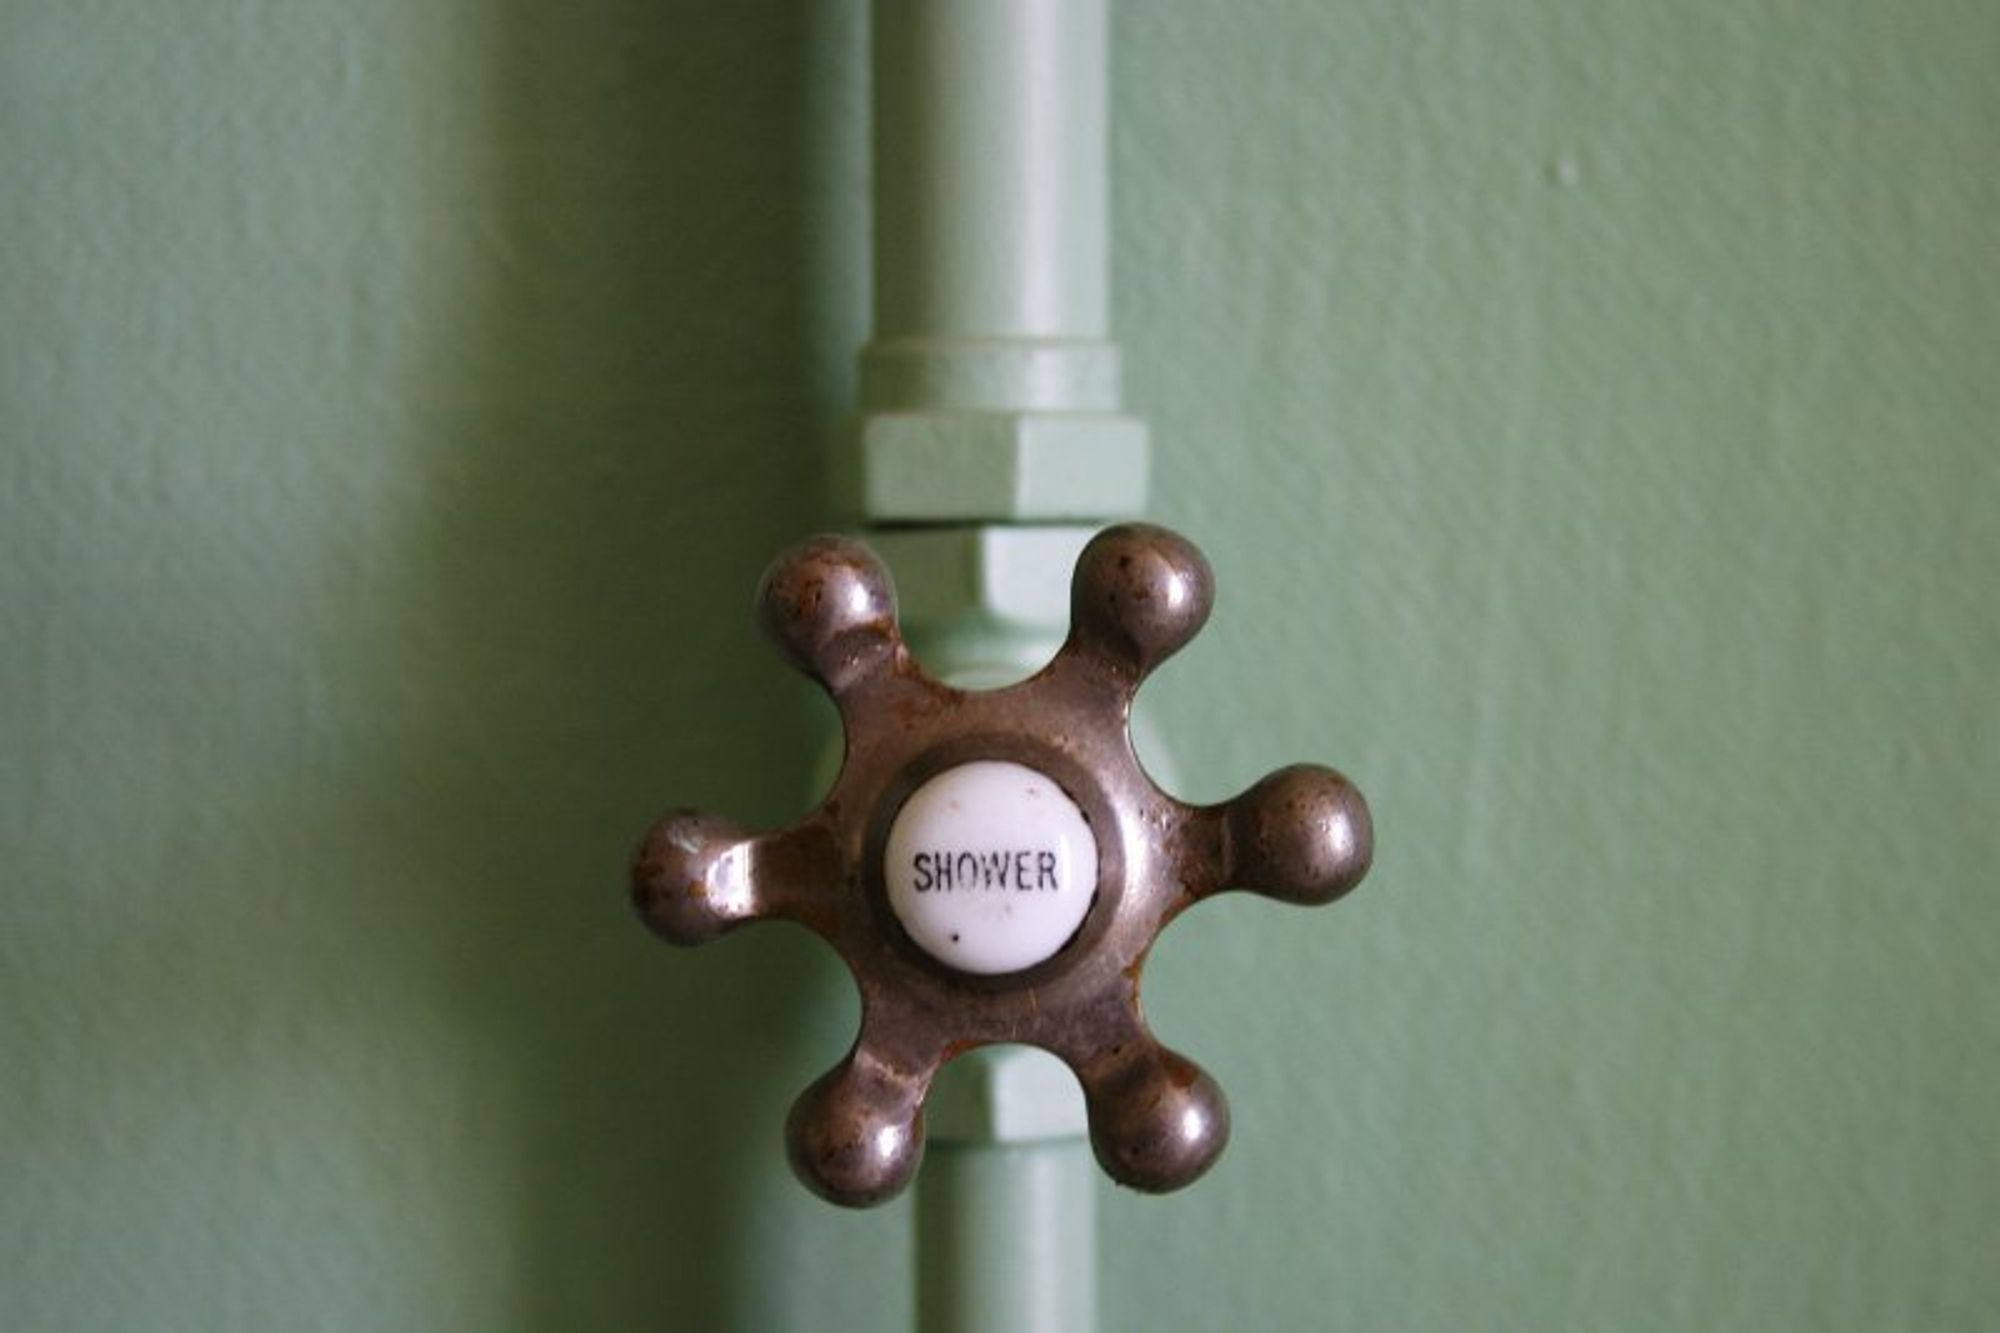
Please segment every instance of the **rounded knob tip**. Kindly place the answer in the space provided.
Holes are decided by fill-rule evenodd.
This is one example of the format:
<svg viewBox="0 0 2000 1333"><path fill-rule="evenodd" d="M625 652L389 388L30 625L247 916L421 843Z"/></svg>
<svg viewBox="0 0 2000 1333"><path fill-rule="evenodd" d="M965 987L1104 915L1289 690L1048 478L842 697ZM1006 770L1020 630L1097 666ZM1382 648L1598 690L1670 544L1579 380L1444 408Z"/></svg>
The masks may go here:
<svg viewBox="0 0 2000 1333"><path fill-rule="evenodd" d="M757 906L753 882L745 864L743 831L728 821L694 810L671 810L651 827L634 856L631 869L631 892L635 908L653 930L671 943L686 945L702 944L754 916Z"/></svg>
<svg viewBox="0 0 2000 1333"><path fill-rule="evenodd" d="M1165 1048L1157 1048L1157 1058L1140 1062L1116 1078L1087 1087L1091 1138L1094 1151L1104 1170L1122 1185L1159 1194L1184 1187L1207 1171L1226 1146L1229 1133L1228 1102L1218 1083L1195 1063Z"/></svg>
<svg viewBox="0 0 2000 1333"><path fill-rule="evenodd" d="M840 688L897 638L892 580L874 554L863 543L838 535L822 535L797 544L776 558L763 576L757 599L759 623L766 635L795 666L834 688Z"/></svg>
<svg viewBox="0 0 2000 1333"><path fill-rule="evenodd" d="M1229 805L1228 821L1232 854L1231 879L1266 895L1297 903L1318 904L1330 902L1352 889L1366 873L1372 859L1372 826L1368 808L1359 791L1335 770L1315 765L1296 765L1273 772Z"/></svg>
<svg viewBox="0 0 2000 1333"><path fill-rule="evenodd" d="M865 1072L851 1058L809 1086L794 1104L786 1125L788 1155L796 1176L817 1195L843 1206L864 1207L881 1203L901 1192L916 1172L923 1153L922 1093L889 1076Z"/></svg>
<svg viewBox="0 0 2000 1333"><path fill-rule="evenodd" d="M1079 558L1072 581L1072 630L1078 641L1129 662L1141 677L1191 640L1205 623L1213 603L1213 574L1204 556L1190 541L1166 529L1146 524L1125 524L1106 529L1090 541Z"/></svg>

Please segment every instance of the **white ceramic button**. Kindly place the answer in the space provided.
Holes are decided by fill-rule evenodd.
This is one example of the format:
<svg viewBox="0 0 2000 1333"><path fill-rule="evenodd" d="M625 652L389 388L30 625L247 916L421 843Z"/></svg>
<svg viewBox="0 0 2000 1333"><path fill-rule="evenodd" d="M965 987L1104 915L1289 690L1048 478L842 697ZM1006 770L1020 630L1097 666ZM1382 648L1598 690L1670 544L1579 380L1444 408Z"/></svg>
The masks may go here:
<svg viewBox="0 0 2000 1333"><path fill-rule="evenodd" d="M1008 761L975 761L944 771L922 784L899 810L888 837L884 870L890 905L911 939L937 960L963 972L991 975L1019 971L1051 957L1071 938L1088 912L1098 885L1097 842L1079 808L1055 782L1034 769Z"/></svg>

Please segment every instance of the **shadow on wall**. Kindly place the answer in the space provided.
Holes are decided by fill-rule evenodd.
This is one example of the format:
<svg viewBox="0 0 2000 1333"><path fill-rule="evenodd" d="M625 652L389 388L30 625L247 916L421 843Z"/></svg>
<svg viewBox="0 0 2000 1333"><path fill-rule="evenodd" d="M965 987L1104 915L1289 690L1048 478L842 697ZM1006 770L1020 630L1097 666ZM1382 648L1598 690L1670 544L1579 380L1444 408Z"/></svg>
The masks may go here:
<svg viewBox="0 0 2000 1333"><path fill-rule="evenodd" d="M654 815L672 803L716 807L753 824L790 820L801 807L816 734L809 693L757 640L748 614L755 580L772 550L825 520L819 456L846 389L859 318L861 163L825 143L859 86L857 14L786 0L724 6L597 0L555 6L509 0L488 98L498 214L467 219L477 274L457 344L438 350L451 420L404 563L414 617L431 628L422 669L444 673L458 707L421 720L395 759L434 800L416 878L449 954L442 975L517 1114L519 1215L499 1228L511 1250L493 1261L525 1328L758 1328L768 1279L769 1199L796 1208L778 1132L791 1095L844 1048L854 1022L850 987L827 952L792 930L752 931L697 953L669 953L637 925L624 899L622 858Z"/></svg>

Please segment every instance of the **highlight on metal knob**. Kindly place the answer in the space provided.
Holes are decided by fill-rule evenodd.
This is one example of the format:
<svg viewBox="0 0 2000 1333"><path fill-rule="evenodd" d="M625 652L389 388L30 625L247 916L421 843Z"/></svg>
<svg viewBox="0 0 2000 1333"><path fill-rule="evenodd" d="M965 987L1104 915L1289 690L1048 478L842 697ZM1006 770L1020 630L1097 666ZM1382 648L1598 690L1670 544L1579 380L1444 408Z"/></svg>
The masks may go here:
<svg viewBox="0 0 2000 1333"><path fill-rule="evenodd" d="M1098 533L1077 560L1069 639L1036 676L1000 690L960 691L926 676L903 645L888 572L862 543L842 536L816 536L777 557L758 590L758 622L787 659L826 688L840 712L847 754L832 788L818 806L790 827L755 833L697 811L671 810L647 833L632 862L632 897L645 922L672 944L699 944L753 920L794 920L822 936L846 962L861 993L861 1028L850 1054L800 1095L786 1124L790 1159L804 1183L833 1202L861 1206L887 1200L906 1185L923 1155L923 1104L934 1074L952 1056L981 1045L1016 1041L1048 1049L1067 1063L1084 1088L1094 1152L1120 1183L1157 1193L1190 1184L1216 1159L1229 1133L1223 1091L1196 1063L1158 1043L1140 1014L1140 972L1158 931L1194 902L1236 888L1299 904L1331 903L1356 885L1371 863L1371 821L1361 794L1337 771L1309 764L1284 767L1222 804L1190 806L1157 789L1134 757L1127 728L1133 696L1146 676L1199 632L1213 603L1213 573L1193 543L1160 527L1131 523Z"/></svg>

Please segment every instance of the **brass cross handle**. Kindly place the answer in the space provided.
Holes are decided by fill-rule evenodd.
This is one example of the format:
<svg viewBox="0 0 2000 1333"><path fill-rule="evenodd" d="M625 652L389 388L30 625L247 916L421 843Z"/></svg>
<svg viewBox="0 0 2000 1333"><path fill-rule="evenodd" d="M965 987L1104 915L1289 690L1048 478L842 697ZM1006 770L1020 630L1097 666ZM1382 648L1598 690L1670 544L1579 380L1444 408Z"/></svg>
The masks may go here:
<svg viewBox="0 0 2000 1333"><path fill-rule="evenodd" d="M907 1185L923 1154L923 1105L934 1075L949 1058L983 1044L1021 1042L1050 1050L1072 1068L1085 1093L1094 1153L1118 1182L1155 1193L1188 1185L1212 1163L1228 1137L1228 1108L1221 1089L1199 1066L1156 1041L1140 1013L1140 971L1157 934L1178 913L1209 895L1244 887L1295 904L1329 903L1353 888L1371 863L1371 825L1362 795L1333 769L1303 764L1278 770L1228 802L1189 806L1158 790L1135 758L1128 731L1131 702L1142 679L1201 630L1212 604L1212 571L1192 543L1162 528L1132 523L1100 532L1079 556L1072 583L1070 637L1036 676L1001 690L959 691L926 676L904 647L887 571L862 543L839 536L814 537L777 557L758 593L759 624L786 658L825 686L839 710L847 745L841 772L821 804L792 826L760 834L699 811L671 810L652 827L633 859L632 894L643 919L670 943L696 945L752 920L791 919L821 935L844 959L861 991L861 1029L850 1055L798 1097L786 1125L791 1162L806 1184L833 1202L860 1206L883 1201Z"/></svg>

